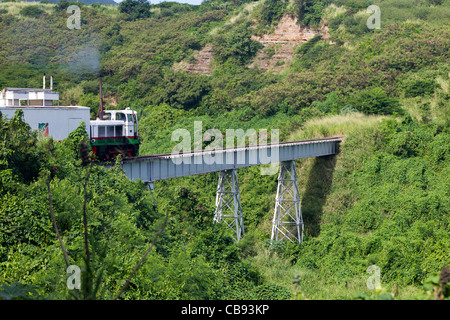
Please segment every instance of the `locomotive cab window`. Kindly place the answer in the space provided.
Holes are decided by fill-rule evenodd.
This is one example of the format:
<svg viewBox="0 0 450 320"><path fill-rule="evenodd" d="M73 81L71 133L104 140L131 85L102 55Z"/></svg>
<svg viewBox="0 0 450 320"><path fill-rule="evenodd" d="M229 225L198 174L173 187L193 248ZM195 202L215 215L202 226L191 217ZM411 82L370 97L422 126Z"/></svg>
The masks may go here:
<svg viewBox="0 0 450 320"><path fill-rule="evenodd" d="M100 138L105 137L105 126L98 126L98 137Z"/></svg>
<svg viewBox="0 0 450 320"><path fill-rule="evenodd" d="M133 114L127 114L127 121L130 122L136 122L135 115Z"/></svg>
<svg viewBox="0 0 450 320"><path fill-rule="evenodd" d="M137 130L138 132L137 123L137 119L135 114L132 115L134 127L134 131L135 137L138 133Z"/></svg>
<svg viewBox="0 0 450 320"><path fill-rule="evenodd" d="M126 119L126 117L124 113L116 113L116 120L118 120L125 121Z"/></svg>

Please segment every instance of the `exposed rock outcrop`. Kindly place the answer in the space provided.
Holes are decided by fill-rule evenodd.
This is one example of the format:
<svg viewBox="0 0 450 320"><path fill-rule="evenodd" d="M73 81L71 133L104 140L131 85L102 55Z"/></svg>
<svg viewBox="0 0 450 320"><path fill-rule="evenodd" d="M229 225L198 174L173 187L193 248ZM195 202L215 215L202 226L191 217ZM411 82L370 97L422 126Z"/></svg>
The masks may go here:
<svg viewBox="0 0 450 320"><path fill-rule="evenodd" d="M265 34L261 36L252 36L252 39L260 42L265 45L269 44L284 43L291 43L298 44L296 43L306 42L314 37L320 33L315 31L308 27L302 27L297 24L297 17L286 14L281 19L275 28L274 33L272 34Z"/></svg>
<svg viewBox="0 0 450 320"><path fill-rule="evenodd" d="M303 27L297 24L297 17L292 15L286 14L281 19L275 28L273 34L265 34L261 36L252 36L252 40L258 41L264 45L264 49L260 50L249 66L251 68L256 68L266 70L277 73L283 70L285 66L289 64L293 57L295 47L310 40L318 35L322 35L322 39L327 40L329 36L327 25L317 30L309 27ZM188 61L184 60L174 66L174 70L207 75L212 75L212 67L213 53L211 44L207 44L204 48L191 56Z"/></svg>
<svg viewBox="0 0 450 320"><path fill-rule="evenodd" d="M212 70L211 72L212 67L211 64L213 59L212 44L208 44L201 49L198 53L193 55L191 58L196 60L191 62L182 61L174 67L175 70L180 71L184 71L190 73L197 73L205 75L212 75Z"/></svg>
<svg viewBox="0 0 450 320"><path fill-rule="evenodd" d="M258 41L264 45L264 49L260 50L255 58L249 67L272 71L273 72L279 72L284 69L285 66L289 64L293 57L294 47L306 42L318 35L322 35L322 39L326 40L329 38L328 27L324 26L318 30L307 27L303 27L297 24L297 17L292 15L286 14L281 19L275 28L273 34L265 34L261 36L252 36L252 40ZM267 49L271 47L274 48L270 50ZM271 50L273 54L268 54Z"/></svg>

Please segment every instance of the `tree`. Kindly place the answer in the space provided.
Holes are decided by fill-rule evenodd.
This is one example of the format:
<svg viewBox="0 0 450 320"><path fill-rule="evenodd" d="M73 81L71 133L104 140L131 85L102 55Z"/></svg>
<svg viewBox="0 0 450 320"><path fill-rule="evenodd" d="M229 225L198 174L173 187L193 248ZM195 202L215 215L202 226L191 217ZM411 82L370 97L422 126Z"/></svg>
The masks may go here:
<svg viewBox="0 0 450 320"><path fill-rule="evenodd" d="M298 22L306 26L307 25L318 26L321 20L322 12L326 5L325 1L301 0L295 0L294 4L295 10L298 16Z"/></svg>
<svg viewBox="0 0 450 320"><path fill-rule="evenodd" d="M262 15L264 20L269 24L270 24L274 21L279 20L283 14L287 6L287 2L282 2L278 0L269 0L264 3Z"/></svg>
<svg viewBox="0 0 450 320"><path fill-rule="evenodd" d="M38 18L45 12L38 6L28 6L26 7L25 7L20 10L20 14L24 16L36 18Z"/></svg>
<svg viewBox="0 0 450 320"><path fill-rule="evenodd" d="M127 20L132 21L139 19L143 19L148 18L151 16L150 8L150 4L148 1L144 0L125 0L119 4L119 11L122 13L128 14L129 15L127 19Z"/></svg>
<svg viewBox="0 0 450 320"><path fill-rule="evenodd" d="M30 126L23 120L23 111L19 108L9 122L1 118L1 112L0 115L0 170L11 170L13 174L17 176L21 182L28 183L35 179L38 175L43 160L38 146L37 131L32 131Z"/></svg>
<svg viewBox="0 0 450 320"><path fill-rule="evenodd" d="M242 23L226 36L222 35L218 36L215 40L213 46L214 57L223 63L230 58L234 59L239 64L244 64L257 53L257 51L263 47L262 44L251 39L251 33L250 22Z"/></svg>
<svg viewBox="0 0 450 320"><path fill-rule="evenodd" d="M161 87L164 90L159 90L156 96L156 104L166 103L175 108L187 110L198 107L204 95L208 94L210 90L210 85L207 77L202 75L193 75L181 73L173 73L165 78Z"/></svg>
<svg viewBox="0 0 450 320"><path fill-rule="evenodd" d="M391 114L395 112L400 112L398 100L391 98L387 95L383 89L377 87L373 88L370 88L357 92L348 98L350 104L358 110L367 114Z"/></svg>

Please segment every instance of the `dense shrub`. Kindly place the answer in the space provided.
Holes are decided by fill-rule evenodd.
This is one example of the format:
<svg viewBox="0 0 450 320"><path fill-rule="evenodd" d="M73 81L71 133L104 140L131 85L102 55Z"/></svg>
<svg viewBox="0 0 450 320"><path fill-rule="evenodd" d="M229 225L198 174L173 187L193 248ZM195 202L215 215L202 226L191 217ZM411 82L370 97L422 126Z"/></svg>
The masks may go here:
<svg viewBox="0 0 450 320"><path fill-rule="evenodd" d="M406 85L405 90L405 96L408 97L414 97L422 95L428 95L434 93L435 90L438 85L437 84L434 80L424 80L418 79Z"/></svg>
<svg viewBox="0 0 450 320"><path fill-rule="evenodd" d="M348 205L336 204L338 208L326 208L323 214L328 222L322 225L319 237L307 240L296 256L297 266L313 270L320 270L321 274L328 275L331 282L343 282L365 272L369 265L380 266L382 287L386 288L393 284L420 284L430 272L436 272L449 263L449 257L445 253L449 245L447 228L450 222L447 214L450 203L446 200L448 193L445 174L449 169L448 157L442 145L449 137L448 132L441 132L437 124L419 124L407 116L400 122L392 119L383 121L372 133L367 135L359 133L348 136L341 152L341 164L344 168L355 160L361 159L357 169L348 172L340 171L333 181L333 190L329 196L330 204L342 198L341 188L350 188L347 197L354 200ZM363 149L371 149L370 156L365 155ZM432 247L437 248L434 254L429 255ZM443 155L437 161L435 154ZM360 144L360 148L355 148L355 144Z"/></svg>
<svg viewBox="0 0 450 320"><path fill-rule="evenodd" d="M274 23L272 22L277 22L282 16L287 6L287 2L283 2L276 0L267 0L262 7L262 17L265 23L270 24Z"/></svg>
<svg viewBox="0 0 450 320"><path fill-rule="evenodd" d="M258 50L262 48L262 44L251 39L251 35L250 22L246 22L240 24L225 36L221 35L216 38L213 45L214 58L223 63L230 59L242 65L255 55Z"/></svg>
<svg viewBox="0 0 450 320"><path fill-rule="evenodd" d="M122 13L128 14L128 18L127 19L132 21L134 20L148 18L151 16L150 7L151 7L149 2L145 0L125 0L119 3L119 11Z"/></svg>
<svg viewBox="0 0 450 320"><path fill-rule="evenodd" d="M19 13L24 16L36 18L38 18L45 12L38 6L26 6L21 9Z"/></svg>
<svg viewBox="0 0 450 320"><path fill-rule="evenodd" d="M11 176L22 182L29 183L38 177L41 165L44 160L42 154L39 150L38 139L38 135L36 131L32 131L30 126L23 121L23 111L20 109L15 112L13 117L8 121L0 117L0 137L1 141L0 164L0 170L4 173L10 172Z"/></svg>
<svg viewBox="0 0 450 320"><path fill-rule="evenodd" d="M201 101L202 97L208 93L210 89L209 81L205 76L197 75L191 75L180 73L174 73L166 77L161 85L161 89L157 94L155 103L158 104L166 103L175 108L180 109L185 109L187 110L198 107Z"/></svg>
<svg viewBox="0 0 450 320"><path fill-rule="evenodd" d="M338 112L342 106L343 108L343 103L342 99L340 99L338 94L335 92L333 92L326 95L326 99L322 102L318 101L314 101L312 104L313 107L315 107L321 111L325 113L338 113Z"/></svg>
<svg viewBox="0 0 450 320"><path fill-rule="evenodd" d="M322 36L320 35L318 35L314 37L307 42L303 44L298 48L298 52L304 54L306 54L317 42L321 40Z"/></svg>
<svg viewBox="0 0 450 320"><path fill-rule="evenodd" d="M374 88L370 89L363 90L351 95L347 100L347 103L352 106L358 110L367 114L390 114L400 111L399 106L399 101L393 98L389 98L387 94L380 88Z"/></svg>
<svg viewBox="0 0 450 320"><path fill-rule="evenodd" d="M82 2L76 1L58 0L60 1L57 1L55 7L54 5L54 10L57 12L66 11L69 6L74 5L80 7L82 7L86 5Z"/></svg>
<svg viewBox="0 0 450 320"><path fill-rule="evenodd" d="M294 3L294 8L295 12L299 18L299 22L303 25L313 26L317 27L321 20L323 11L326 6L326 1L322 0L321 1L303 0L295 0Z"/></svg>

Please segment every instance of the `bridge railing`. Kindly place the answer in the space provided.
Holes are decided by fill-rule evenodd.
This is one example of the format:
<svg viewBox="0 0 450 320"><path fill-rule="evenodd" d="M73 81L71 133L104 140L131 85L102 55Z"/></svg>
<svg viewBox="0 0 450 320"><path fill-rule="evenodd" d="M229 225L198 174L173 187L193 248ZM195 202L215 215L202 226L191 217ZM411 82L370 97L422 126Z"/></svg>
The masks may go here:
<svg viewBox="0 0 450 320"><path fill-rule="evenodd" d="M245 167L265 165L270 164L270 168L261 168L261 174L276 174L278 171L278 166L280 162L312 157L317 157L335 154L341 138L336 137L332 138L320 139L296 141L262 145L196 151L154 155L125 158L122 161L122 167L128 178L135 180L140 179L145 182L152 182L167 179L207 173L241 168Z"/></svg>

